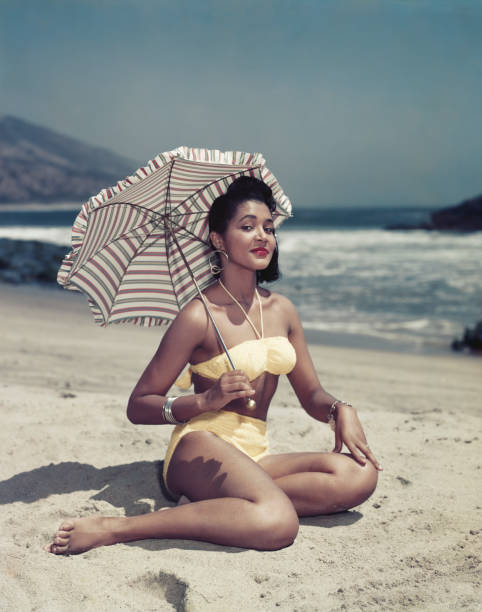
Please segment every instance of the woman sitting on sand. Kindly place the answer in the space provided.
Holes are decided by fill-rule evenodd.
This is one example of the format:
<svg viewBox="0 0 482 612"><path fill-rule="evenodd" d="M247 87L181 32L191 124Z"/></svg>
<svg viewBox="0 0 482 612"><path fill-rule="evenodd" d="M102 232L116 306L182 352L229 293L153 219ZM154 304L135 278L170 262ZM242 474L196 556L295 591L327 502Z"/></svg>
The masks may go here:
<svg viewBox="0 0 482 612"><path fill-rule="evenodd" d="M272 216L275 206L270 187L258 179L242 177L233 182L226 193L214 201L209 216L210 238L219 259L215 273L218 279L203 292L205 300L193 299L178 315L164 336L157 351L131 394L127 410L128 418L135 424L176 424L164 463L165 486L172 497L181 501L177 506L134 517L90 517L63 522L47 549L54 554L79 553L99 546L150 538L171 538L200 540L218 544L265 550L275 550L292 544L298 532L298 517L340 512L361 504L374 492L380 466L369 448L355 409L350 404L336 399L321 387L308 351L300 321L292 303L280 295L258 287L258 282L274 280L279 276L277 247ZM269 454L266 435L266 416L280 376L286 373L302 407L316 420L335 424L335 446L333 452L296 452L284 454ZM168 398L167 393L188 361L194 384L194 394ZM208 307L238 369L232 371L220 345L205 307ZM351 454L340 454L344 443Z"/></svg>

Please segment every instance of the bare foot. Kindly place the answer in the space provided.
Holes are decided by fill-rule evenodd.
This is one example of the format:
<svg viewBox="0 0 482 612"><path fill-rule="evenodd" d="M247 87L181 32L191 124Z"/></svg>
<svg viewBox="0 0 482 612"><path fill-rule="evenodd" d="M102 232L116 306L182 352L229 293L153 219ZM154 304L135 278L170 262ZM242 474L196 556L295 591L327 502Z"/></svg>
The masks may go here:
<svg viewBox="0 0 482 612"><path fill-rule="evenodd" d="M77 554L85 552L96 547L114 544L118 541L114 535L114 527L123 520L120 518L90 517L68 520L62 523L55 534L52 542L45 547L45 551L60 555L65 554Z"/></svg>

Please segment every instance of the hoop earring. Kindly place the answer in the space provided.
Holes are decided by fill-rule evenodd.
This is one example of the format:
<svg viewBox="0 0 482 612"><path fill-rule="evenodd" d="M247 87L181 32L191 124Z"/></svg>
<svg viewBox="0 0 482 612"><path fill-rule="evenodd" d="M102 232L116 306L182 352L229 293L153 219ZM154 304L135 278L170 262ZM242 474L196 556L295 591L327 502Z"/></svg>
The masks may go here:
<svg viewBox="0 0 482 612"><path fill-rule="evenodd" d="M221 254L225 256L227 261L229 261L228 254L224 251L220 249L215 249L208 258L210 270L213 276L219 276L224 269L220 264L212 261L212 257L215 256L219 258L218 260L220 263L221 259L218 254Z"/></svg>

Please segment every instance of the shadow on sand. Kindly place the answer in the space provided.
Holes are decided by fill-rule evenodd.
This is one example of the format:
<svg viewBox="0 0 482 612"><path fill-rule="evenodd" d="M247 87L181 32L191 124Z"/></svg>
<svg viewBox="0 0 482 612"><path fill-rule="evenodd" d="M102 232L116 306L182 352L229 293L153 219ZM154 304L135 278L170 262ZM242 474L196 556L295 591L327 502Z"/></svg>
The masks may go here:
<svg viewBox="0 0 482 612"><path fill-rule="evenodd" d="M7 504L17 502L31 503L55 495L71 493L78 491L99 491L88 498L91 500L103 500L115 507L122 508L127 516L135 515L151 511L152 507L147 500L152 500L155 509L174 504L163 495L160 484L163 461L141 461L121 465L98 468L88 464L76 462L65 462L44 466L20 473L6 480L0 482L0 504Z"/></svg>
<svg viewBox="0 0 482 612"><path fill-rule="evenodd" d="M142 461L101 468L78 462L65 462L44 466L20 473L6 480L0 482L0 505L9 504L17 502L30 503L56 495L68 494L79 491L99 491L89 496L89 500L102 500L114 507L122 509L126 516L133 516L175 504L166 497L161 486L163 461ZM188 550L219 550L219 546L203 542L160 540L153 539L128 543L129 546L137 546L152 551L161 551L173 548L182 548ZM332 515L301 518L301 525L329 528L340 526L348 526L358 521L363 515L357 511L350 511ZM241 552L246 549L222 546L224 552Z"/></svg>

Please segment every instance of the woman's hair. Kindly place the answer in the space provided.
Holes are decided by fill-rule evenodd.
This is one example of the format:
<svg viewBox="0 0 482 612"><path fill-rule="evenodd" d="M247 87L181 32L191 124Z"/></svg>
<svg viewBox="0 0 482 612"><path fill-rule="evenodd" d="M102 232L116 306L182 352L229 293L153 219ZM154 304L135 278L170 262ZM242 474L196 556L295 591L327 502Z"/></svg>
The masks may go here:
<svg viewBox="0 0 482 612"><path fill-rule="evenodd" d="M215 199L210 209L208 218L209 226L209 230L224 235L229 223L235 216L238 206L248 200L256 200L266 204L272 214L276 208L276 202L273 197L271 188L261 180L250 176L241 176L230 184L225 194L220 196ZM271 282L276 280L280 277L280 273L278 263L278 245L276 240L276 246L269 264L265 269L257 271L257 282Z"/></svg>

